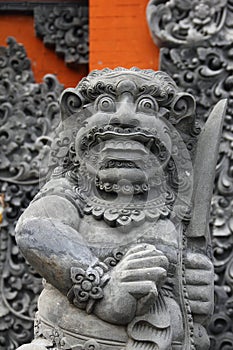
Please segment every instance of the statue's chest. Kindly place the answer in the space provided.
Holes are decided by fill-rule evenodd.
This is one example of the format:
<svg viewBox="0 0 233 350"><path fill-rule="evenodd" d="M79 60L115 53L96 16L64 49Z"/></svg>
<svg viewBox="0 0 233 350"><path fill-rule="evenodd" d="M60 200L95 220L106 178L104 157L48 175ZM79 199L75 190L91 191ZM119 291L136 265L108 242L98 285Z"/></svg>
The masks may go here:
<svg viewBox="0 0 233 350"><path fill-rule="evenodd" d="M156 221L150 221L146 220L139 225L131 226L127 227L123 230L117 227L111 227L103 220L95 220L92 215L85 215L81 220L79 230L89 246L96 252L98 251L100 255L104 256L107 254L111 254L112 251L120 250L124 253L131 247L137 244L144 243L153 244L157 249L162 250L174 263L177 259L177 255L179 250L180 234L172 222L168 219L160 219Z"/></svg>

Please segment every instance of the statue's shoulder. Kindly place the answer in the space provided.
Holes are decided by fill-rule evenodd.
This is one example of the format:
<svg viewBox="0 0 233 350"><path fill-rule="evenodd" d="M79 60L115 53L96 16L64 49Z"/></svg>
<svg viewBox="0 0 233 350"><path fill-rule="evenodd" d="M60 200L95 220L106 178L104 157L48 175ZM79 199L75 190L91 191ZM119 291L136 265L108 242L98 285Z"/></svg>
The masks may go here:
<svg viewBox="0 0 233 350"><path fill-rule="evenodd" d="M73 189L74 185L65 177L51 177L41 188L37 195L35 197L33 201L33 202L44 197L55 195L59 196L64 197L64 194L68 192L71 194L75 190Z"/></svg>

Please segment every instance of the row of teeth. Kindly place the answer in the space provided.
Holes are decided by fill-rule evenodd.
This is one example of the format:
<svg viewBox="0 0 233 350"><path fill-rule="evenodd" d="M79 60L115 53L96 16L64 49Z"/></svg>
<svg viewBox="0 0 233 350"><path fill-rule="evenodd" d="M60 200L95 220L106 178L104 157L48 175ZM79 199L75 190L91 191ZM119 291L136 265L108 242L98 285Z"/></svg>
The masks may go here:
<svg viewBox="0 0 233 350"><path fill-rule="evenodd" d="M124 185L112 184L108 183L104 183L98 180L96 180L96 188L97 186L100 190L104 190L106 192L113 192L127 194L136 194L148 192L150 189L150 185L146 184L142 184L128 185L130 184Z"/></svg>
<svg viewBox="0 0 233 350"><path fill-rule="evenodd" d="M136 127L124 128L118 127L111 125L105 125L107 126L99 127L100 128L96 127L92 128L87 136L88 137L94 134L98 133L102 133L108 131L119 133L135 133L140 132L144 134L152 134L156 135L157 132L156 129L143 129L139 127L134 128Z"/></svg>
<svg viewBox="0 0 233 350"><path fill-rule="evenodd" d="M140 150L146 153L148 153L148 148L149 150L153 142L153 139L150 139L147 143L143 144L136 141L115 141L117 140L108 141L107 145L104 146L108 148L119 149L135 150ZM100 144L102 142L101 138L97 136L97 140ZM140 149L139 147L140 145Z"/></svg>
<svg viewBox="0 0 233 350"><path fill-rule="evenodd" d="M116 168L140 168L132 161L125 161L113 160L109 160L111 161L107 161L101 168L101 169Z"/></svg>
<svg viewBox="0 0 233 350"><path fill-rule="evenodd" d="M90 130L88 134L82 138L81 143L81 148L85 148L96 139L97 139L98 143L103 141L104 133L109 132L113 132L117 134L124 134L128 135L138 133L140 132L142 135L140 136L145 136L150 138L149 142L151 141L152 137L156 135L157 133L156 129L147 130L139 128L126 128L114 127L110 125L100 128L94 127L94 128Z"/></svg>
<svg viewBox="0 0 233 350"><path fill-rule="evenodd" d="M156 169L160 167L160 163L159 159L155 158L146 159L142 159L136 163L132 161L116 160L110 160L105 163L103 161L101 165L100 165L97 157L89 152L85 152L84 157L89 160L89 164L93 164L91 165L97 167L101 170L103 169L116 168L130 168L141 169L142 171L151 170L152 168Z"/></svg>
<svg viewBox="0 0 233 350"><path fill-rule="evenodd" d="M151 158L153 159L141 160L138 164L132 161L128 161L110 160L108 161L102 165L101 164L100 170L104 169L113 168L131 168L140 169L143 171L154 168L158 168L160 165L159 161L156 159Z"/></svg>

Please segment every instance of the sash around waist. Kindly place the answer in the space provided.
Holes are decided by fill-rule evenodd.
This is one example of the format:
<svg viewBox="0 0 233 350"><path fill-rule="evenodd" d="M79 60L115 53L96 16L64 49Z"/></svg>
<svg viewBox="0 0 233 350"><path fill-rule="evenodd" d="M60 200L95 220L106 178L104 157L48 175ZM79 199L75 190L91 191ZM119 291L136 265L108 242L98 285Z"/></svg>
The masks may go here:
<svg viewBox="0 0 233 350"><path fill-rule="evenodd" d="M102 350L119 350L128 349L127 344L129 340L129 334L127 331L127 327L110 324L100 319L96 316L92 314L88 314L84 311L79 309L70 303L65 296L52 286L46 283L45 288L42 292L39 298L38 307L37 320L35 324L35 334L38 340L41 336L50 339L51 334L59 333L63 341L67 341L71 348L85 349ZM183 346L179 341L172 341L171 348L173 350L182 350ZM140 349L145 350L148 345L142 341L138 345ZM36 330L37 326L39 330L38 335ZM135 349L138 348L135 342Z"/></svg>
<svg viewBox="0 0 233 350"><path fill-rule="evenodd" d="M114 345L120 344L121 346L127 342L128 338L126 327L117 325L110 324L100 319L93 314L87 314L86 311L81 310L69 303L68 299L56 289L47 283L39 298L38 305L38 316L42 323L50 327L59 328L64 332L76 338L87 339L92 338L97 340L97 337L100 342L108 344L110 342Z"/></svg>

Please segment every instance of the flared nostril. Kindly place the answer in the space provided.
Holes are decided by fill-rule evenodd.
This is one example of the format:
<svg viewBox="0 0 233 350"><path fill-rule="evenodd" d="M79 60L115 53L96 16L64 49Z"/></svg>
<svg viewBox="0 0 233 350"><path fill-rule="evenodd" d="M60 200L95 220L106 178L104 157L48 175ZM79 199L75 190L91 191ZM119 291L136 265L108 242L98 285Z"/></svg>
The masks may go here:
<svg viewBox="0 0 233 350"><path fill-rule="evenodd" d="M114 126L120 127L122 128L126 128L130 127L133 128L139 126L139 121L136 119L130 119L126 117L121 117L123 118L113 118L111 121L111 125Z"/></svg>
<svg viewBox="0 0 233 350"><path fill-rule="evenodd" d="M111 125L116 126L121 126L121 122L120 119L116 118L113 118L111 121Z"/></svg>
<svg viewBox="0 0 233 350"><path fill-rule="evenodd" d="M139 125L139 120L137 119L133 119L129 120L129 123L134 127L140 126Z"/></svg>

